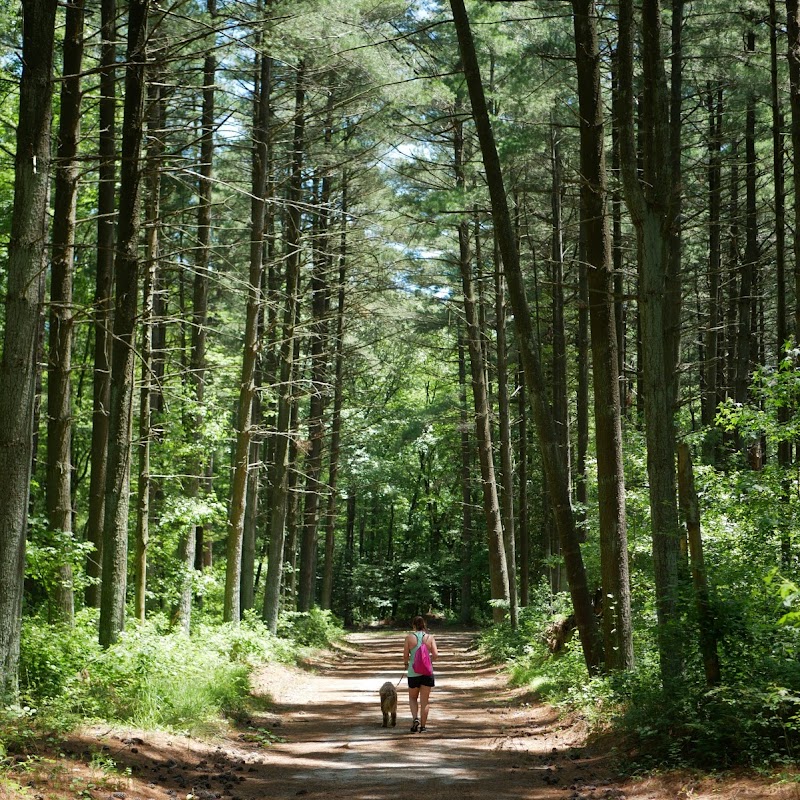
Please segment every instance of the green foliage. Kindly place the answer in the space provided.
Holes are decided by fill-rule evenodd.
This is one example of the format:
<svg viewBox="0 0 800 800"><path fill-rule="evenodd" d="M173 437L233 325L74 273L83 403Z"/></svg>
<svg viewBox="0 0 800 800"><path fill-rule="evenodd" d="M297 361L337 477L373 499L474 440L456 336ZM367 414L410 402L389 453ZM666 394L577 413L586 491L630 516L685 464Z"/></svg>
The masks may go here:
<svg viewBox="0 0 800 800"><path fill-rule="evenodd" d="M398 593L398 616L402 619L409 619L417 615L428 613L436 604L438 598L436 589L435 576L435 571L432 565L416 561L412 561L399 565L400 585Z"/></svg>
<svg viewBox="0 0 800 800"><path fill-rule="evenodd" d="M340 621L334 617L331 611L315 607L307 612L295 612L285 611L281 613L278 623L278 635L289 640L300 646L309 647L324 647L344 634Z"/></svg>
<svg viewBox="0 0 800 800"><path fill-rule="evenodd" d="M508 623L493 626L481 635L481 648L496 661L506 661L513 684L528 687L547 702L581 712L600 731L612 730L621 768L632 771L670 765L715 769L744 764L755 766L779 762L794 763L800 743L800 618L797 614L798 586L774 570L759 582L751 570L748 581L733 569L727 577L732 584L723 591L717 583L714 607L724 683L714 687L707 687L697 646L698 635L690 598L685 599L686 664L683 679L666 688L661 684L654 626L637 619L636 638L637 664L631 672L587 678L578 636L573 637L558 656L551 655L546 645L547 629L568 606L568 597L550 599L548 588L540 585L530 606L521 610L519 628L514 632Z"/></svg>
<svg viewBox="0 0 800 800"><path fill-rule="evenodd" d="M75 628L50 626L37 617L24 620L21 653L21 694L26 707L48 726L60 727L72 724L76 719L95 718L125 722L139 726L191 730L214 723L222 715L239 715L247 706L250 688L249 677L255 667L265 662L286 663L295 659L299 647L322 647L342 632L331 613L315 610L307 614L286 615L281 621L281 637L272 636L255 616L248 613L239 625L198 625L190 637L170 630L166 619L156 618L143 625L130 625L117 643L103 651L97 643L95 613L79 613Z"/></svg>
<svg viewBox="0 0 800 800"><path fill-rule="evenodd" d="M87 580L83 567L87 554L93 550L93 546L90 542L79 541L73 532L50 530L43 518L34 517L30 519L30 532L26 547L26 576L33 581L42 590L49 601L59 580L59 570L67 563L72 569L74 591L80 592L86 587Z"/></svg>

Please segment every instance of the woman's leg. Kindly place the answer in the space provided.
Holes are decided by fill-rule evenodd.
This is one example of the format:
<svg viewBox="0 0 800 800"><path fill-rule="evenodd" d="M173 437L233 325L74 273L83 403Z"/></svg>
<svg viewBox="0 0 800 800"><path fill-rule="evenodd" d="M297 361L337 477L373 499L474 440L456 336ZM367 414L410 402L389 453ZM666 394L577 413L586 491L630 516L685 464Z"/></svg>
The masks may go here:
<svg viewBox="0 0 800 800"><path fill-rule="evenodd" d="M418 700L420 692L420 688L409 688L408 692L409 696L409 702L410 710L412 715L412 719L418 719Z"/></svg>
<svg viewBox="0 0 800 800"><path fill-rule="evenodd" d="M431 687L424 685L420 687L419 694L420 716L420 726L425 728L429 710L429 699L431 691Z"/></svg>

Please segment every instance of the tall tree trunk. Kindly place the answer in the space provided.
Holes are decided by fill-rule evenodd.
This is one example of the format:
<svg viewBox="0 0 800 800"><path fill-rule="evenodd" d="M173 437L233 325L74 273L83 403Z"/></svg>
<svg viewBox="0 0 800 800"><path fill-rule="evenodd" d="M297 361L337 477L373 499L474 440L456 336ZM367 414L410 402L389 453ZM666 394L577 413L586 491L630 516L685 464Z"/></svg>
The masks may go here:
<svg viewBox="0 0 800 800"><path fill-rule="evenodd" d="M680 374L682 297L681 285L683 198L682 147L683 56L682 49L682 37L685 0L671 0L671 30L669 116L669 142L670 200L669 212L666 220L669 226L669 240L665 304L666 313L665 350L666 354L665 379L673 412L677 409Z"/></svg>
<svg viewBox="0 0 800 800"><path fill-rule="evenodd" d="M552 314L551 326L552 334L552 368L550 379L552 386L552 408L561 460L564 466L570 492L572 491L571 478L571 459L569 437L569 411L567 381L567 365L563 286L564 270L561 165L560 147L551 113L550 154L552 178L551 191L551 256ZM557 564L552 589L558 593L564 590L564 570ZM551 534L552 555L560 555L557 526L547 526Z"/></svg>
<svg viewBox="0 0 800 800"><path fill-rule="evenodd" d="M149 538L150 499L152 491L150 472L150 458L152 431L151 408L152 387L153 301L158 275L161 175L161 160L164 148L163 138L164 130L162 91L159 80L151 81L148 93L149 108L146 187L147 191L145 232L146 248L146 266L143 289L141 366L142 374L140 389L139 424L139 469L137 491L137 518L135 552L135 612L138 620L144 621L146 614L146 585Z"/></svg>
<svg viewBox="0 0 800 800"><path fill-rule="evenodd" d="M77 158L80 133L80 109L81 101L80 78L83 53L84 0L76 0L66 8L63 48L63 62L54 203L48 372L48 422L46 504L49 528L72 536L72 459L71 452L72 418L70 381L74 314L72 305L78 166ZM71 562L65 561L60 565L54 600L61 618L71 624L74 620L74 600Z"/></svg>
<svg viewBox="0 0 800 800"><path fill-rule="evenodd" d="M324 563L320 605L324 609L331 609L333 582L334 540L337 502L337 484L338 478L343 397L344 331L346 290L347 241L348 185L348 176L345 168L342 175L341 224L335 342L334 343L334 394L331 424L331 438L330 443Z"/></svg>
<svg viewBox="0 0 800 800"><path fill-rule="evenodd" d="M642 42L644 95L642 101L643 177L639 181L633 112L633 0L621 0L619 11L619 66L620 138L622 177L628 207L636 229L640 256L639 273L639 310L641 321L645 419L661 674L666 684L672 682L682 671L678 603L679 535L676 496L673 405L675 365L668 335L668 314L674 305L667 297L670 287L670 246L674 210L670 151L667 85L661 45L661 9L659 0L644 0L642 10Z"/></svg>
<svg viewBox="0 0 800 800"><path fill-rule="evenodd" d="M710 429L713 425L719 400L719 328L722 317L720 313L721 240L721 150L723 89L719 87L716 91L708 84L709 140L708 184L709 198L709 240L708 285L709 305L705 345L704 387L701 410L701 419L703 426ZM712 465L716 459L716 444L714 431L709 431L705 438L703 447L704 459Z"/></svg>
<svg viewBox="0 0 800 800"><path fill-rule="evenodd" d="M108 646L116 641L125 624L125 606L127 575L129 498L135 350L135 334L137 317L139 272L138 238L140 223L140 151L143 138L148 0L130 0L128 7L128 37L120 184L118 238L114 265L116 282L112 353L108 456L99 638L101 645Z"/></svg>
<svg viewBox="0 0 800 800"><path fill-rule="evenodd" d="M603 107L600 89L600 59L594 0L573 0L574 23L578 72L581 140L581 213L582 239L585 243L588 277L598 481L598 499L603 589L603 625L606 667L610 669L630 669L633 665L632 624L631 619L620 398L610 233L607 218L607 184L605 166Z"/></svg>
<svg viewBox="0 0 800 800"><path fill-rule="evenodd" d="M116 113L115 85L116 43L116 0L101 0L99 134L97 253L94 302L92 314L94 331L93 402L91 444L91 464L87 529L87 537L95 549L87 555L86 570L89 580L85 598L88 606L99 608L107 466L111 365L110 357L111 339L110 335L115 228L115 203Z"/></svg>
<svg viewBox="0 0 800 800"><path fill-rule="evenodd" d="M496 339L498 410L500 437L503 536L508 575L511 627L515 629L518 625L519 609L516 574L516 556L514 494L514 470L511 434L511 416L508 386L508 357L506 337L506 314L505 283L502 267L502 262L498 252L495 259L495 293L496 317L495 321Z"/></svg>
<svg viewBox="0 0 800 800"><path fill-rule="evenodd" d="M16 133L14 200L8 256L7 288L2 360L0 365L0 496L4 500L0 505L0 700L11 701L17 693L23 582L32 450L36 365L35 353L41 308L38 276L42 274L45 258L50 163L51 111L55 3L44 0L24 0L22 27L23 40L19 122Z"/></svg>
<svg viewBox="0 0 800 800"><path fill-rule="evenodd" d="M578 326L576 347L577 351L576 400L576 432L575 495L577 503L576 516L578 521L580 542L585 542L587 537L588 519L588 479L586 466L589 443L589 306L588 273L586 261L586 244L581 234L579 249L578 268Z"/></svg>
<svg viewBox="0 0 800 800"><path fill-rule="evenodd" d="M785 263L786 259L786 230L784 144L784 116L781 104L778 61L778 24L776 0L769 0L772 102L773 174L775 188L776 294L777 313L776 318L776 357L779 362L786 357L786 346L788 337ZM792 464L792 450L791 441L783 440L778 443L778 464L786 469ZM791 537L784 531L781 538L782 561L784 568L790 568L792 555ZM790 418L790 409L782 406L778 411L778 423L787 423ZM784 496L787 501L783 508L789 508L788 497L784 491ZM788 531L790 525L783 525L781 530Z"/></svg>
<svg viewBox="0 0 800 800"><path fill-rule="evenodd" d="M530 601L530 576L531 566L529 520L528 485L528 431L527 416L528 410L524 376L519 369L518 374L519 419L518 434L518 473L519 491L518 518L519 544L520 602L523 607L528 606Z"/></svg>
<svg viewBox="0 0 800 800"><path fill-rule="evenodd" d="M794 286L795 290L794 335L795 342L800 341L800 171L797 167L800 156L800 2L796 0L786 0L788 45L788 56L790 84L791 132L792 149L795 167L793 171L794 229L793 245L794 249Z"/></svg>
<svg viewBox="0 0 800 800"><path fill-rule="evenodd" d="M327 392L327 352L328 274L331 266L329 229L330 212L331 177L329 172L322 177L317 224L318 232L317 254L311 279L312 301L311 348L311 395L308 424L309 450L306 460L306 479L304 515L301 548L300 579L298 598L298 611L309 611L314 604L316 592L317 534L319 519L319 510L323 489L321 480L324 434L324 416ZM332 90L328 96L327 118L324 136L326 147L330 148L332 137L332 117L334 97Z"/></svg>
<svg viewBox="0 0 800 800"><path fill-rule="evenodd" d="M469 415L467 401L466 365L464 334L460 325L458 330L459 408L460 449L461 453L462 533L460 560L461 570L460 621L466 625L472 620L472 577L471 572L473 523L472 518L472 503L471 470L472 461L471 440L469 434Z"/></svg>
<svg viewBox="0 0 800 800"><path fill-rule="evenodd" d="M468 219L465 215L459 225L458 231L460 252L459 265L461 274L468 346L471 370L476 433L483 492L483 505L487 532L491 589L491 599L509 604L509 581L493 456L492 437L487 384L479 319L472 274ZM459 191L464 191L464 156L463 123L457 116L454 121L454 135L456 184ZM493 606L493 618L497 624L506 616L503 607Z"/></svg>
<svg viewBox="0 0 800 800"><path fill-rule="evenodd" d="M287 609L296 610L298 574L297 563L298 520L300 513L300 494L297 489L302 467L300 460L301 453L298 446L299 424L299 414L302 391L301 382L294 377L300 366L301 337L295 334L293 346L292 369L290 380L292 387L292 394L290 402L289 429L286 435L288 439L285 527L282 563L289 566L288 575L284 571L281 577L282 585L282 597ZM295 329L301 324L298 288L296 300Z"/></svg>
<svg viewBox="0 0 800 800"><path fill-rule="evenodd" d="M772 134L773 144L773 176L775 188L775 250L776 272L776 353L778 360L784 356L787 337L785 268L786 252L786 230L784 148L784 116L781 104L778 49L778 25L776 0L769 0L771 75ZM779 444L779 460L788 464L790 448L788 442Z"/></svg>
<svg viewBox="0 0 800 800"><path fill-rule="evenodd" d="M206 466L203 429L205 424L204 399L206 360L206 343L208 323L209 266L211 250L215 105L216 58L215 51L216 42L212 41L204 56L201 121L200 158L198 191L196 259L193 286L190 368L191 372L191 383L195 404L193 428L200 433L200 441L196 443L197 456L190 461L189 470L188 494L192 497L199 497ZM197 529L203 524L194 520L181 534L179 553L183 574L178 605L178 619L184 631L189 632L191 625L194 565L197 543ZM206 11L212 22L216 16L216 0L206 0Z"/></svg>
<svg viewBox="0 0 800 800"><path fill-rule="evenodd" d="M680 503L687 527L691 561L692 576L698 613L698 621L700 633L700 647L704 664L707 686L715 686L721 682L721 676L714 619L710 601L703 554L698 503L694 480L690 451L687 443L679 443L678 448L678 467Z"/></svg>
<svg viewBox="0 0 800 800"><path fill-rule="evenodd" d="M280 376L276 425L270 518L270 540L263 612L263 617L269 630L274 633L277 629L283 566L283 554L286 529L286 513L288 496L289 444L292 392L292 382L295 327L297 311L297 292L300 262L302 179L305 127L305 61L300 61L296 78L292 161L289 191L289 206L286 223L286 296L280 352Z"/></svg>
<svg viewBox="0 0 800 800"><path fill-rule="evenodd" d="M544 394L544 383L536 335L532 326L512 223L505 192L502 172L487 107L473 40L463 0L450 0L465 75L481 147L491 200L493 216L505 269L511 305L514 313L517 341L523 360L527 387L531 394L531 402L538 432L544 467L556 517L560 540L585 661L590 672L596 672L602 660L601 647L586 578L570 496L568 477L560 456L552 412Z"/></svg>
<svg viewBox="0 0 800 800"><path fill-rule="evenodd" d="M226 576L223 618L229 622L239 622L241 611L241 568L244 520L246 505L246 492L252 424L252 410L255 387L265 230L265 209L267 192L270 88L271 84L271 58L263 52L260 56L259 83L254 98L250 262L245 337L239 398L236 445L227 532L226 557Z"/></svg>
<svg viewBox="0 0 800 800"><path fill-rule="evenodd" d="M730 182L728 212L729 241L728 246L728 291L726 299L725 343L726 347L724 392L726 398L735 398L735 382L737 366L737 317L739 293L738 289L740 264L739 195L740 191L739 170L739 140L735 137L730 146Z"/></svg>
<svg viewBox="0 0 800 800"><path fill-rule="evenodd" d="M754 282L758 258L756 189L757 173L755 132L756 114L756 99L754 91L749 91L747 99L745 130L745 187L746 191L745 226L745 250L744 259L741 265L738 298L738 319L736 353L735 400L739 403L745 403L748 395L751 370L752 313ZM751 28L747 35L747 52L755 53L755 33Z"/></svg>

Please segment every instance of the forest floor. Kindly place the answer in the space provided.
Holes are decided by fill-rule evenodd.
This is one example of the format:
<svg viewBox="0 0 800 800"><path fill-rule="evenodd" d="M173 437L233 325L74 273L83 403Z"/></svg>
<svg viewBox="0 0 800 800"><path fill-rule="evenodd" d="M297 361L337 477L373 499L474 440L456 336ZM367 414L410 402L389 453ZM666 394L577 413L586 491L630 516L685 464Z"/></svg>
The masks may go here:
<svg viewBox="0 0 800 800"><path fill-rule="evenodd" d="M471 633L444 631L436 634L440 653L427 732L411 734L405 679L399 687L398 727L383 728L377 690L387 679L397 683L401 673L402 632L351 633L344 644L302 668L269 667L255 676L254 693L264 698L264 710L222 732L203 738L117 728L85 728L57 743L43 743L36 757L0 774L0 797L46 800L258 800L300 797L329 800L392 800L417 796L426 800L676 800L745 799L800 800L800 785L741 773L708 776L681 771L634 779L617 775L607 746L587 744L585 726L507 686L505 675L475 652Z"/></svg>

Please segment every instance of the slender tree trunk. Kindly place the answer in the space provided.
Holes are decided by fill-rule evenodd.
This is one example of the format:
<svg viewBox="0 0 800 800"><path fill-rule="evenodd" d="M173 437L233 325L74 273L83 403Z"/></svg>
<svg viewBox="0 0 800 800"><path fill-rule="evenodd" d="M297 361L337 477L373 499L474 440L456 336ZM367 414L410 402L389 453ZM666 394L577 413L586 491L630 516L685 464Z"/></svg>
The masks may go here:
<svg viewBox="0 0 800 800"><path fill-rule="evenodd" d="M483 491L483 504L487 530L491 591L491 598L505 603L510 602L508 573L504 544L503 529L498 497L493 456L492 437L483 349L481 345L481 334L472 273L469 239L469 222L465 215L458 227L460 252L459 265L461 274L468 346L470 360L476 432ZM460 191L464 191L463 148L463 122L456 116L454 126L456 186ZM493 616L496 623L501 622L505 615L503 607L493 607Z"/></svg>
<svg viewBox="0 0 800 800"><path fill-rule="evenodd" d="M643 181L638 176L633 114L633 0L621 0L619 11L619 45L620 139L622 174L627 203L636 229L640 255L639 276L639 306L642 341L644 403L659 642L662 679L669 684L682 672L678 604L679 537L676 495L673 405L674 364L667 316L675 304L670 298L670 249L674 197L671 184L673 172L670 155L667 85L661 46L661 10L659 0L644 0L642 11L642 39L644 96L641 104L643 151Z"/></svg>
<svg viewBox="0 0 800 800"><path fill-rule="evenodd" d="M751 370L751 329L753 318L752 313L754 282L758 258L756 190L757 173L755 131L756 115L756 99L754 91L749 91L747 101L745 128L745 181L746 197L745 220L745 253L740 272L738 303L738 320L736 354L735 398L738 403L745 403L748 395ZM755 33L751 29L747 35L747 52L755 53Z"/></svg>
<svg viewBox="0 0 800 800"><path fill-rule="evenodd" d="M462 516L462 534L460 560L461 570L460 621L467 625L472 619L472 579L471 571L473 526L472 513L471 467L472 463L471 441L469 434L469 415L467 401L466 367L465 346L463 331L459 325L458 334L459 384L459 420L461 463Z"/></svg>
<svg viewBox="0 0 800 800"><path fill-rule="evenodd" d="M226 578L223 617L227 622L239 622L241 611L241 567L247 479L252 428L252 413L257 357L265 228L265 209L267 192L270 89L271 83L271 57L261 53L258 91L254 98L254 119L252 168L251 225L250 262L245 338L239 398L236 445L227 532L226 560Z"/></svg>
<svg viewBox="0 0 800 800"><path fill-rule="evenodd" d="M209 266L211 250L215 105L216 60L215 49L216 42L212 41L204 57L203 73L199 178L198 190L196 259L193 286L190 367L191 371L191 386L195 403L193 429L200 434L196 446L196 456L190 459L187 491L190 497L199 497L206 464L204 450L206 345L208 321ZM188 633L191 626L194 564L197 545L197 530L202 524L194 520L182 534L178 549L183 573L178 608L178 617L183 630ZM206 10L212 22L216 16L216 0L206 0Z"/></svg>
<svg viewBox="0 0 800 800"><path fill-rule="evenodd" d="M550 379L552 386L552 407L558 444L568 483L568 490L572 492L569 433L569 411L567 381L567 365L563 286L564 271L561 166L560 148L551 113L551 151L550 155L552 176L551 195L551 253L552 317L551 321L552 339L552 368ZM557 526L548 525L552 555L560 555ZM557 564L553 584L553 591L559 592L564 590L564 570Z"/></svg>
<svg viewBox="0 0 800 800"><path fill-rule="evenodd" d="M728 291L726 299L725 344L726 344L724 393L726 398L735 398L737 326L737 315L739 292L738 288L740 263L739 196L740 191L739 170L739 141L735 137L730 148L730 182L728 212L729 243L728 250Z"/></svg>
<svg viewBox="0 0 800 800"><path fill-rule="evenodd" d="M305 61L300 61L296 79L292 164L289 191L289 208L286 224L286 297L280 353L280 381L279 385L270 516L270 539L263 616L269 630L274 633L277 629L283 566L283 552L285 539L289 460L289 444L292 391L292 380L298 280L300 263L300 252L302 181L305 121Z"/></svg>
<svg viewBox="0 0 800 800"><path fill-rule="evenodd" d="M721 681L721 676L714 619L710 601L703 554L698 503L689 448L685 442L678 445L678 467L680 503L687 527L691 561L692 576L698 613L698 620L700 632L700 646L708 686L718 685Z"/></svg>
<svg viewBox="0 0 800 800"><path fill-rule="evenodd" d="M302 391L300 380L296 380L295 375L300 365L301 336L294 335L291 382L292 386L289 420L286 495L285 532L282 563L288 566L288 575L283 571L281 578L283 587L282 594L287 609L297 610L298 562L298 521L300 517L300 493L297 489L300 477L301 470L305 471L301 463L301 454L298 446L299 428L299 413ZM295 330L301 325L298 288L296 303Z"/></svg>
<svg viewBox="0 0 800 800"><path fill-rule="evenodd" d="M775 188L775 250L776 272L776 353L778 360L784 356L787 337L786 302L785 269L786 231L784 145L784 116L781 104L780 89L778 46L778 25L776 0L769 0L772 128L773 152L773 177ZM780 443L779 448L779 460L788 464L790 449L788 443Z"/></svg>
<svg viewBox="0 0 800 800"><path fill-rule="evenodd" d="M143 135L145 86L147 22L150 0L130 0L128 7L128 38L119 205L118 239L114 265L116 284L112 353L109 436L99 638L101 645L108 646L116 641L125 624L125 603L127 584L128 529L135 347L139 270L138 240L140 223L140 152Z"/></svg>
<svg viewBox="0 0 800 800"><path fill-rule="evenodd" d="M622 202L622 193L620 187L620 153L618 121L618 106L617 55L615 50L612 56L612 156L613 190L611 194L612 232L612 256L614 275L614 288L615 300L614 311L616 330L618 370L622 408L621 413L626 416L630 398L630 383L626 374L626 316L627 303L623 300L625 286L623 268Z"/></svg>
<svg viewBox="0 0 800 800"><path fill-rule="evenodd" d="M530 576L531 566L529 520L528 483L528 431L527 416L528 410L524 376L519 369L518 374L519 419L518 434L518 447L519 517L519 540L520 604L524 607L528 606L530 601Z"/></svg>
<svg viewBox="0 0 800 800"><path fill-rule="evenodd" d="M586 260L586 244L581 235L579 251L578 276L578 320L577 343L576 436L575 495L577 503L576 516L578 521L580 542L585 542L587 537L588 517L588 481L586 465L589 442L589 303L588 276Z"/></svg>
<svg viewBox="0 0 800 800"><path fill-rule="evenodd" d="M93 407L91 442L91 464L87 529L87 538L95 547L87 556L86 570L89 581L86 591L87 606L99 607L104 523L105 517L105 492L107 467L111 364L110 358L111 342L111 302L114 250L116 127L115 73L116 53L116 0L101 0L99 138L97 252L94 305L92 313L94 330Z"/></svg>
<svg viewBox="0 0 800 800"><path fill-rule="evenodd" d="M324 563L320 605L324 609L331 609L333 582L333 569L339 461L343 398L344 332L346 288L347 242L347 196L348 180L347 171L344 169L342 179L342 214L339 259L338 295L334 349L334 394L331 424L331 437L330 444Z"/></svg>
<svg viewBox="0 0 800 800"><path fill-rule="evenodd" d="M723 89L719 87L715 93L710 83L708 87L709 142L708 188L709 192L709 246L708 279L709 308L705 344L704 390L701 409L701 419L703 426L709 428L713 426L719 399L719 329L722 318L720 311L721 296L720 289L721 263L721 138ZM704 457L707 462L713 464L716 459L716 444L714 432L710 431L706 436L703 447Z"/></svg>
<svg viewBox="0 0 800 800"><path fill-rule="evenodd" d="M538 432L543 461L555 514L579 633L588 670L595 673L602 661L601 648L586 578L570 496L568 477L560 457L552 412L545 396L545 386L538 350L538 342L531 320L501 169L488 112L472 36L463 0L450 0L466 79L479 138L491 201L494 220L506 273L510 301L514 313L517 341L523 360L527 387L531 393L531 402Z"/></svg>
<svg viewBox="0 0 800 800"><path fill-rule="evenodd" d="M793 245L794 249L794 278L795 298L794 321L794 340L800 342L800 170L797 166L800 155L800 2L796 0L786 0L788 45L788 57L790 84L791 138L794 157L793 183L794 229Z"/></svg>
<svg viewBox="0 0 800 800"><path fill-rule="evenodd" d="M16 134L14 198L8 254L3 351L0 364L0 496L4 500L0 505L0 697L4 702L13 700L17 692L23 581L32 452L36 364L35 353L41 308L39 277L44 269L50 168L51 108L55 4L46 0L25 0L22 7L23 66L20 84L20 114Z"/></svg>
<svg viewBox="0 0 800 800"><path fill-rule="evenodd" d="M152 430L151 409L152 388L151 383L153 352L153 301L158 272L161 175L161 160L164 148L163 138L164 130L162 91L158 79L150 84L149 92L148 143L146 184L147 191L145 237L147 258L143 289L141 366L142 372L140 391L139 424L139 469L137 491L137 515L135 565L135 611L137 619L144 622L146 613L147 554L149 543L150 500L152 491L150 472L150 461Z"/></svg>
<svg viewBox="0 0 800 800"><path fill-rule="evenodd" d="M776 0L769 1L772 104L773 170L775 193L775 218L776 302L777 306L776 321L776 357L779 362L786 357L788 335L785 263L786 259L786 230L784 146L784 116L781 104L778 59L778 24ZM778 464L787 469L792 463L791 441L783 440L778 443ZM791 564L792 552L791 537L785 532L781 536L782 565L788 569ZM782 406L778 411L779 424L787 423L790 418L790 409ZM783 493L786 500L784 508L789 508L788 497L788 486ZM787 532L790 525L783 525L782 529Z"/></svg>
<svg viewBox="0 0 800 800"><path fill-rule="evenodd" d="M502 267L502 262L498 252L495 259L496 353L497 363L498 409L500 436L503 536L509 586L511 627L515 629L518 625L519 609L516 574L516 553L514 499L514 468L511 435L511 417L508 387L508 358L506 336L506 314L505 283Z"/></svg>
<svg viewBox="0 0 800 800"><path fill-rule="evenodd" d="M670 203L666 221L669 226L669 237L665 303L666 339L665 381L670 395L669 401L674 413L677 408L680 375L682 298L681 281L682 257L683 184L682 165L682 130L683 70L682 35L685 0L671 0L671 24L669 136Z"/></svg>
<svg viewBox="0 0 800 800"><path fill-rule="evenodd" d="M630 669L633 665L632 624L631 618L621 417L610 231L607 218L607 185L604 154L603 109L600 88L600 60L594 0L573 0L581 126L581 222L586 249L593 372L598 488L598 498L603 588L603 625L606 665L607 669Z"/></svg>
<svg viewBox="0 0 800 800"><path fill-rule="evenodd" d="M263 443L260 437L254 434L251 438L246 491L246 506L243 527L240 598L241 612L254 608L255 592L255 569L256 547L259 520L261 455ZM253 399L252 425L255 430L262 423L261 405L257 391ZM260 385L260 380L256 378L256 385Z"/></svg>
<svg viewBox="0 0 800 800"><path fill-rule="evenodd" d="M81 99L80 78L83 53L84 0L76 0L66 9L63 48L63 62L54 203L50 310L47 409L48 422L46 504L50 530L72 535L72 465L71 446L72 426L71 377L72 339L74 318L72 305L78 166L77 158L80 133L80 111ZM74 601L71 562L65 561L60 566L54 601L61 618L71 624L74 620Z"/></svg>
<svg viewBox="0 0 800 800"><path fill-rule="evenodd" d="M323 491L321 480L324 437L324 415L327 393L327 357L328 274L331 266L329 229L330 213L331 175L326 173L322 178L318 217L318 235L317 254L311 279L312 301L311 346L311 394L308 425L310 447L306 460L305 502L301 551L300 581L298 597L298 611L309 611L314 604L316 589L317 546L320 502ZM333 92L329 92L327 118L324 136L326 145L329 149L332 139Z"/></svg>

